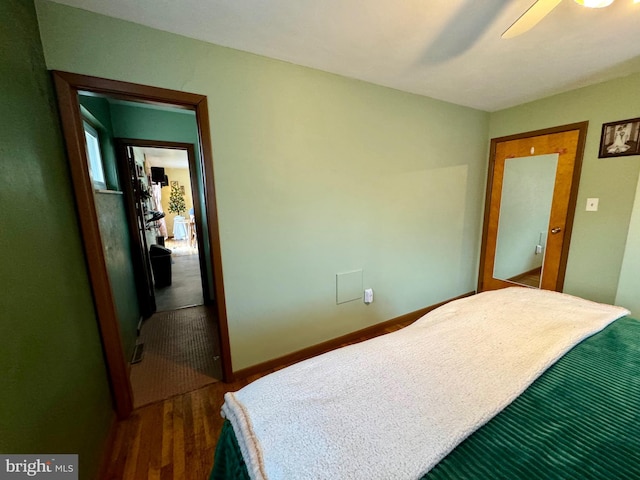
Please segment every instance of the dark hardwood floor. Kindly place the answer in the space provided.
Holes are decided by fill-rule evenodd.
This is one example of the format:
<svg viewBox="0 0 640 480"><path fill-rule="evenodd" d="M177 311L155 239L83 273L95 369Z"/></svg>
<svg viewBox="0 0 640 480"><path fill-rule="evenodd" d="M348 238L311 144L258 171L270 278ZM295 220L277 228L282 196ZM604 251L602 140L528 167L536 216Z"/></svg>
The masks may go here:
<svg viewBox="0 0 640 480"><path fill-rule="evenodd" d="M135 410L129 419L118 423L112 448L109 465L103 478L111 480L173 479L178 480L200 480L207 479L213 464L213 457L217 441L223 422L220 414L224 393L237 390L254 380L288 365L280 366L232 383L218 383ZM413 322L407 321L386 328L384 333L390 333ZM341 346L366 340L371 337L362 337Z"/></svg>

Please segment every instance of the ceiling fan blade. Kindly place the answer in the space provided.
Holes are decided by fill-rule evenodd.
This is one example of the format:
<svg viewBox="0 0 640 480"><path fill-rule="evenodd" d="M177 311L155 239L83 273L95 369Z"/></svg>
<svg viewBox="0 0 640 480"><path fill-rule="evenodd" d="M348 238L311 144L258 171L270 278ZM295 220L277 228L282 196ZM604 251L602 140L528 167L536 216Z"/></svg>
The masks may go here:
<svg viewBox="0 0 640 480"><path fill-rule="evenodd" d="M532 28L553 10L562 0L538 0L522 15L502 34L502 38L506 39L515 37L524 33Z"/></svg>
<svg viewBox="0 0 640 480"><path fill-rule="evenodd" d="M429 63L435 63L444 62L463 54L473 46L511 0L465 0L454 16L427 48L422 58Z"/></svg>

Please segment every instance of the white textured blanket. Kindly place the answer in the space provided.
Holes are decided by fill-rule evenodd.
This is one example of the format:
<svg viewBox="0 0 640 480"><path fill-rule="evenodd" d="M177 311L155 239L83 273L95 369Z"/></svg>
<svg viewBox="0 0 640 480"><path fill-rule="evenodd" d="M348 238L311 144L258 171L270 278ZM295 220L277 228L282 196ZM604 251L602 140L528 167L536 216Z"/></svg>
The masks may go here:
<svg viewBox="0 0 640 480"><path fill-rule="evenodd" d="M498 413L520 394L546 369L576 344L629 312L622 308L599 304L559 293L515 287L457 300L433 311L405 329L313 358L262 378L237 392L226 394L222 413L232 423L251 478L258 479L415 479L427 472L463 440Z"/></svg>

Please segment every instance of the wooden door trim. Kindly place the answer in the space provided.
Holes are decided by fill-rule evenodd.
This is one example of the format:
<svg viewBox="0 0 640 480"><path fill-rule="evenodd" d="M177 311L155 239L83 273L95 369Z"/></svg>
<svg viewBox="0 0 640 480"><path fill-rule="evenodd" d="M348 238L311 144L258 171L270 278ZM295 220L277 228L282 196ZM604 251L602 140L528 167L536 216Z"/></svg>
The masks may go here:
<svg viewBox="0 0 640 480"><path fill-rule="evenodd" d="M558 279L556 286L556 291L562 291L564 284L570 242L575 214L579 184L583 160L587 131L589 122L585 121L565 125L500 137L492 138L490 142L490 146L483 226L478 278L478 291L483 291L483 273L485 268L486 256L485 247L488 235L490 211L490 202L493 188L494 178L493 174L496 158L496 147L498 143L571 131L579 131L569 202L565 230L568 241L564 242L562 247Z"/></svg>
<svg viewBox="0 0 640 480"><path fill-rule="evenodd" d="M224 382L232 381L233 377L225 300L214 176L208 108L206 96L190 93L59 71L51 71L57 94L61 120L67 151L86 258L110 382L113 390L116 411L120 418L126 418L132 410L132 393L128 373L127 359L125 359L115 305L107 272L102 240L100 234L86 155L78 95L82 90L125 100L181 108L195 111L203 166L203 185L206 205L215 294L215 309L219 326L222 369Z"/></svg>
<svg viewBox="0 0 640 480"><path fill-rule="evenodd" d="M76 203L92 290L110 383L113 391L116 411L120 418L127 418L133 407L132 394L117 315L107 270L103 244L100 232L94 197L93 185L90 179L84 141L80 134L83 129L77 90L68 82L58 75L54 74L54 79L71 173Z"/></svg>
<svg viewBox="0 0 640 480"><path fill-rule="evenodd" d="M574 167L566 222L564 227L568 237L568 241L564 242L563 244L559 268L559 273L556 288L557 291L562 291L564 286L565 277L574 221L580 180L584 154L588 125L588 121L572 124L579 127L571 130L578 130L579 134Z"/></svg>

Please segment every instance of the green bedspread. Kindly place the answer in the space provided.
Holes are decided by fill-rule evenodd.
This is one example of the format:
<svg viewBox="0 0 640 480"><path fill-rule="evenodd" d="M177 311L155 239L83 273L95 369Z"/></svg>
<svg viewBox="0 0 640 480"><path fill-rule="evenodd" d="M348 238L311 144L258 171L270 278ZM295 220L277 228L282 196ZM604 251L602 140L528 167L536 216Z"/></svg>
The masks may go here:
<svg viewBox="0 0 640 480"><path fill-rule="evenodd" d="M428 479L588 479L640 478L640 322L626 317L616 321L601 332L583 341L551 367L508 407L463 442L423 478ZM211 479L249 479L231 424L226 421L217 446Z"/></svg>

